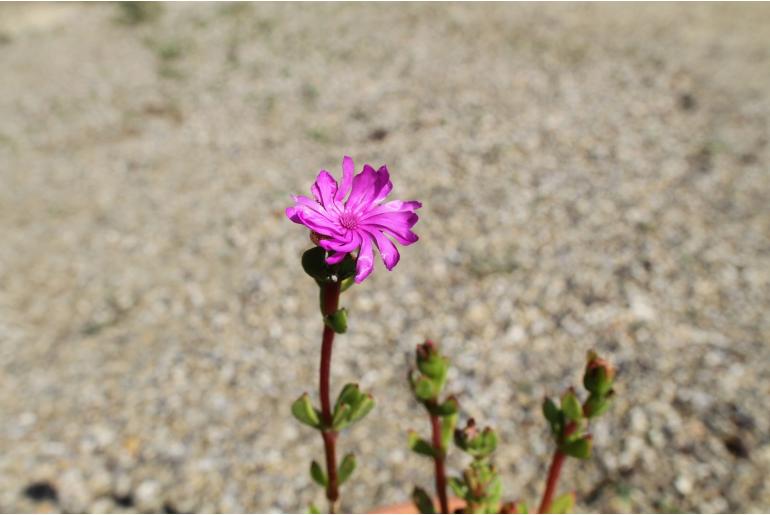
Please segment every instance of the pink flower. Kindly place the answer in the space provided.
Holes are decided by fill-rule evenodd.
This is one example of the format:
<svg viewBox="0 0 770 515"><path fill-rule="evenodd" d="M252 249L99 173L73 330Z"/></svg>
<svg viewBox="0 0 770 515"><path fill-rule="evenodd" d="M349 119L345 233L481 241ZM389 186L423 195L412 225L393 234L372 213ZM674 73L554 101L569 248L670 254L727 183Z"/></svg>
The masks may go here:
<svg viewBox="0 0 770 515"><path fill-rule="evenodd" d="M325 259L329 265L339 263L347 254L359 249L356 264L355 283L361 283L374 269L373 244L377 247L387 269L392 270L400 260L399 252L389 236L402 245L410 245L419 239L410 229L419 221L415 210L421 207L421 202L394 200L382 203L392 189L387 166L382 166L377 172L368 164L364 165L363 171L354 176L354 164L352 158L345 156L342 162L343 176L341 186L326 169L320 171L311 189L315 200L300 195L292 197L296 205L286 208L286 215L293 222L304 225L322 237L318 241L319 246L332 253Z"/></svg>

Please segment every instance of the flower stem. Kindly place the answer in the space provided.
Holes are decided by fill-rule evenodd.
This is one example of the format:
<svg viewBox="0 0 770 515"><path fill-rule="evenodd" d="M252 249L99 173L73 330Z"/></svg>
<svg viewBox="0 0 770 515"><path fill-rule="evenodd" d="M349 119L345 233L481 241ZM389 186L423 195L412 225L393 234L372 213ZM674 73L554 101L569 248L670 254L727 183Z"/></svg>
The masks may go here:
<svg viewBox="0 0 770 515"><path fill-rule="evenodd" d="M442 443L441 434L441 425L439 416L431 413L432 437L432 443L434 450L435 478L436 490L440 503L441 513L448 514L449 510L446 486L445 459L445 454Z"/></svg>
<svg viewBox="0 0 770 515"><path fill-rule="evenodd" d="M549 470L545 491L538 510L538 513L549 513L551 505L565 457L565 455L557 449L554 453L552 461Z"/></svg>
<svg viewBox="0 0 770 515"><path fill-rule="evenodd" d="M550 466L545 490L537 513L549 513L556 488L560 475L563 463L566 455L557 448L554 452L553 458ZM564 429L562 433L562 438L568 436L578 427L574 422L570 422Z"/></svg>
<svg viewBox="0 0 770 515"><path fill-rule="evenodd" d="M320 368L320 393L322 417L324 428L332 428L332 414L330 396L330 371L333 343L335 334L333 329L324 324ZM329 513L335 513L335 506L339 496L335 448L337 432L330 429L323 429L322 434L324 444L327 479L326 497L329 502ZM340 292L340 282L332 282L324 284L321 288L322 315L325 317L334 313L338 308Z"/></svg>

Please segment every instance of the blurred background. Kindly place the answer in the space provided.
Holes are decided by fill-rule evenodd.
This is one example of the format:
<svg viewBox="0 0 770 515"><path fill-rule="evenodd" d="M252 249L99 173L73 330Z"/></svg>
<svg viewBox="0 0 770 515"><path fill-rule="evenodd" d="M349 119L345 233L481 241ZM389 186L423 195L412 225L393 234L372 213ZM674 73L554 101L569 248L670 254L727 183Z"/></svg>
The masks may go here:
<svg viewBox="0 0 770 515"><path fill-rule="evenodd" d="M333 367L333 390L356 379L379 400L375 412L340 438L340 452L356 452L360 466L343 491L343 509L360 512L406 499L414 485L431 486L431 463L407 452L406 429L429 430L405 383L406 364L418 342L433 337L455 363L449 387L459 395L464 413L501 431L497 459L507 497L537 502L552 449L540 409L541 399L579 381L586 351L593 347L619 366L617 404L594 428L596 452L591 462L568 462L560 489L577 491L581 511L749 512L770 510L770 169L770 9L769 5L155 4L2 4L0 19L0 511L305 511L312 501L324 507L322 491L308 478L308 461L322 457L321 438L291 418L289 403L307 389L315 396L320 333L316 285L301 271L299 256L310 244L306 232L283 217L292 193L306 194L320 167L339 175L342 155L391 169L395 198L421 200L420 243L404 249L398 267L389 274L378 260L374 276L342 297L351 314L349 332L337 339ZM455 452L449 468L456 472L466 462Z"/></svg>

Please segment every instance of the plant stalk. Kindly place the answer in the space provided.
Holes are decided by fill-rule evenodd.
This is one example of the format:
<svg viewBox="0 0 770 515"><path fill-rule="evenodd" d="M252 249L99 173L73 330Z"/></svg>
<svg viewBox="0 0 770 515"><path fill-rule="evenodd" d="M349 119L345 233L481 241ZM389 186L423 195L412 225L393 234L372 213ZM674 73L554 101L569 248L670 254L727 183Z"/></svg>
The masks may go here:
<svg viewBox="0 0 770 515"><path fill-rule="evenodd" d="M550 466L545 489L538 511L539 514L549 513L562 468L566 455L557 448L554 452L553 458ZM568 436L577 428L576 422L570 422L563 430L561 438ZM583 409L585 413L585 405Z"/></svg>
<svg viewBox="0 0 770 515"><path fill-rule="evenodd" d="M441 511L440 512L445 514L449 513L449 509L447 493L445 466L445 451L443 448L441 434L441 424L439 415L431 414L432 436L432 444L434 449L435 481L436 491L439 499Z"/></svg>
<svg viewBox="0 0 770 515"><path fill-rule="evenodd" d="M325 428L332 428L332 415L330 395L330 372L333 342L335 333L333 329L324 324L320 368L320 398L323 424ZM322 434L324 444L327 479L326 497L329 502L329 512L334 514L336 504L339 497L336 458L336 445L337 432L330 429L323 429ZM338 308L340 292L340 282L335 282L326 283L321 287L322 305L322 315L325 317L334 313Z"/></svg>
<svg viewBox="0 0 770 515"><path fill-rule="evenodd" d="M550 466L546 484L546 488L537 513L549 513L553 498L560 475L560 474L565 457L565 455L557 449L554 453L552 461Z"/></svg>

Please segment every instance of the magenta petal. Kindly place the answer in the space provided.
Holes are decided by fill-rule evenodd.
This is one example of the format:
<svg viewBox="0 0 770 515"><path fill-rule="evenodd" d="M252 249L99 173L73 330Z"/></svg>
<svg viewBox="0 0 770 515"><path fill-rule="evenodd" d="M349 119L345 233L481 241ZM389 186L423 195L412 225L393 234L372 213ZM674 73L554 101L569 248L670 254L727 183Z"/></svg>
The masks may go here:
<svg viewBox="0 0 770 515"><path fill-rule="evenodd" d="M310 229L322 235L329 236L342 235L341 231L327 218L319 213L306 208L299 208L296 213L301 222Z"/></svg>
<svg viewBox="0 0 770 515"><path fill-rule="evenodd" d="M350 232L348 237L336 239L335 238L329 239L323 239L319 241L319 245L326 250L347 253L353 251L361 245L361 236L356 232Z"/></svg>
<svg viewBox="0 0 770 515"><path fill-rule="evenodd" d="M362 207L366 207L371 204L374 194L374 189L377 179L377 175L373 168L367 164L364 167L362 172L354 176L350 195L346 203L346 207L348 211L355 211Z"/></svg>
<svg viewBox="0 0 770 515"><path fill-rule="evenodd" d="M328 171L322 169L319 173L315 182L311 188L311 191L318 202L328 209L334 205L333 201L337 192L338 188L336 180L331 175Z"/></svg>
<svg viewBox="0 0 770 515"><path fill-rule="evenodd" d="M364 228L368 231L375 231L377 230L382 231L391 236L399 243L406 246L418 241L419 237L407 227L401 226L382 225L375 223L370 223L368 220Z"/></svg>
<svg viewBox="0 0 770 515"><path fill-rule="evenodd" d="M340 252L342 253L335 253L331 255L326 258L326 263L330 265L334 265L337 264L343 260L348 253L344 252Z"/></svg>
<svg viewBox="0 0 770 515"><path fill-rule="evenodd" d="M370 238L364 237L362 240L361 246L356 263L356 269L355 282L360 283L370 275L374 266L374 257L372 243Z"/></svg>
<svg viewBox="0 0 770 515"><path fill-rule="evenodd" d="M400 258L400 254L395 246L383 233L378 230L370 231L366 231L373 237L378 248L384 264L388 270L392 270L396 265Z"/></svg>
<svg viewBox="0 0 770 515"><path fill-rule="evenodd" d="M353 159L348 156L343 157L342 165L343 175L342 182L335 196L335 200L339 201L343 201L351 187L355 170Z"/></svg>
<svg viewBox="0 0 770 515"><path fill-rule="evenodd" d="M363 222L368 225L373 224L385 227L402 227L408 229L414 226L419 219L418 215L416 213L409 211L398 211L381 214L369 215L363 218Z"/></svg>
<svg viewBox="0 0 770 515"><path fill-rule="evenodd" d="M306 209L315 212L331 221L330 214L325 207L318 202L311 199L305 196L297 195L292 197L297 205L295 207L298 209Z"/></svg>
<svg viewBox="0 0 770 515"><path fill-rule="evenodd" d="M301 224L302 223L298 216L296 207L289 207L285 208L285 213L288 218L295 223Z"/></svg>
<svg viewBox="0 0 770 515"><path fill-rule="evenodd" d="M372 203L378 203L385 199L392 190L393 186L390 180L388 171L386 166L383 165L377 172L377 180L375 186L375 196Z"/></svg>
<svg viewBox="0 0 770 515"><path fill-rule="evenodd" d="M393 200L382 204L381 204L367 211L363 218L367 218L375 215L405 211L413 211L422 207L421 203L417 201L409 201Z"/></svg>

